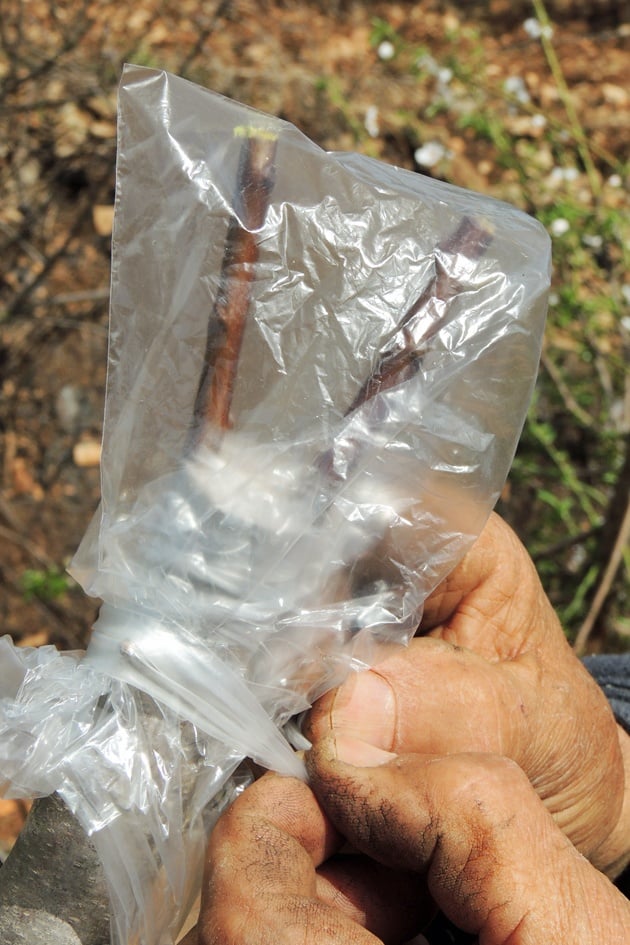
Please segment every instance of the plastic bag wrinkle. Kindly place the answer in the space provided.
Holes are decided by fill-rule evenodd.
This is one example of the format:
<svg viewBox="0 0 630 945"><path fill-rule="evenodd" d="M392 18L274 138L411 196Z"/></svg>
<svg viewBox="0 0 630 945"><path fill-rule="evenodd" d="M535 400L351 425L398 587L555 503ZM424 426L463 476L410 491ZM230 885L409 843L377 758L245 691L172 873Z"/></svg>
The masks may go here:
<svg viewBox="0 0 630 945"><path fill-rule="evenodd" d="M407 642L418 626L426 597L473 544L502 488L520 433L537 371L549 280L549 239L539 224L505 204L359 156L323 152L291 126L165 73L130 65L121 81L108 378L102 464L102 501L70 568L85 590L105 601L86 657L15 651L0 640L0 782L5 792L60 792L96 844L110 885L114 945L170 945L197 892L207 833L219 812L248 780L238 767L245 755L297 777L302 771L290 744L301 743L294 718L323 692ZM217 297L247 283L247 312L228 417L220 431L200 423L190 439L203 371L221 372L206 361L209 340L225 337ZM251 227L246 196L238 189L249 135L276 136L274 181L264 218ZM225 267L229 239L240 227L252 256Z"/></svg>

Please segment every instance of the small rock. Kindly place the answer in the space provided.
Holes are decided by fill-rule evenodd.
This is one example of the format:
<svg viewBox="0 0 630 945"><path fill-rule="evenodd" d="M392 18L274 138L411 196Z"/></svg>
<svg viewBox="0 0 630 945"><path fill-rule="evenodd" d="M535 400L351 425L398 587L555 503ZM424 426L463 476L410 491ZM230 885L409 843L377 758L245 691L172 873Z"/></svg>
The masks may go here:
<svg viewBox="0 0 630 945"><path fill-rule="evenodd" d="M92 218L94 229L99 236L109 236L112 232L114 216L114 207L107 205L95 205L92 209Z"/></svg>
<svg viewBox="0 0 630 945"><path fill-rule="evenodd" d="M97 467L100 463L101 453L101 442L93 439L85 439L76 443L73 449L73 460L76 466L83 468Z"/></svg>

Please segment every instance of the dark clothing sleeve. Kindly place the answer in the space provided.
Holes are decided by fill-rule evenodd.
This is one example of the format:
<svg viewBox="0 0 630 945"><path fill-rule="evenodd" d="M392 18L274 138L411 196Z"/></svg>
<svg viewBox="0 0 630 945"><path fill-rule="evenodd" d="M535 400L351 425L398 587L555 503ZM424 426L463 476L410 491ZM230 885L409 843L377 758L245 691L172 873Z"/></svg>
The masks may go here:
<svg viewBox="0 0 630 945"><path fill-rule="evenodd" d="M615 655L599 655L586 657L583 661L586 667L605 693L618 722L630 734L630 653Z"/></svg>
<svg viewBox="0 0 630 945"><path fill-rule="evenodd" d="M630 653L616 655L599 655L586 657L583 661L585 666L600 686L607 697L617 721L630 735ZM616 881L616 886L630 899L630 866Z"/></svg>

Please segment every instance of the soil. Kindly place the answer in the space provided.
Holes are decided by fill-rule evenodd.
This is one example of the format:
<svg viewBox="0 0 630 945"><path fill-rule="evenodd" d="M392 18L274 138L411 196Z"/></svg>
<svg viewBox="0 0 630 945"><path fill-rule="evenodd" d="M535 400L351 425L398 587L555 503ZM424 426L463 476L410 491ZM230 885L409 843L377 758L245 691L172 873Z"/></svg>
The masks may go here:
<svg viewBox="0 0 630 945"><path fill-rule="evenodd" d="M492 186L510 200L515 182L494 161L492 145L455 131L438 110L431 118L412 76L394 75L370 40L377 17L438 59L449 52L470 63L481 62L499 89L508 77L521 76L547 115L560 114L562 107L540 45L524 28L532 4L505 0L485 2L302 2L262 0L204 3L199 0L138 0L130 7L98 0L51 4L30 0L26 18L21 0L3 0L0 33L0 179L4 193L0 215L0 627L20 644L84 647L99 604L59 579L99 502L99 443L106 377L109 244L114 189L116 84L125 59L175 71L229 96L289 119L325 149L356 149L358 132L369 112L389 117L405 110L416 115L415 123L388 119L373 138L361 138L361 146L375 157L418 171L413 157L427 130L455 155L451 176L455 183L483 191ZM630 23L625 2L558 0L547 7L556 20L554 42L584 128L596 150L627 157L630 122ZM16 810L0 808L0 837L3 816L10 818L9 833L16 827Z"/></svg>

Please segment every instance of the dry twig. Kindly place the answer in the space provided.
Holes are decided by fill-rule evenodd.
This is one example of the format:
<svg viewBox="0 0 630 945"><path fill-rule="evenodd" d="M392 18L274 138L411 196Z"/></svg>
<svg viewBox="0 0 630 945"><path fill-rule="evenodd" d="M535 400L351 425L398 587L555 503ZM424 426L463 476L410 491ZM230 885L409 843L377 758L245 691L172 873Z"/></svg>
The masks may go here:
<svg viewBox="0 0 630 945"><path fill-rule="evenodd" d="M251 300L251 289L258 253L259 232L264 222L275 177L276 134L264 128L238 127L234 134L244 139L241 151L233 209L228 228L217 296L209 323L204 363L197 393L189 448L194 447L208 432L212 437L231 426L231 407L238 367L238 362Z"/></svg>

